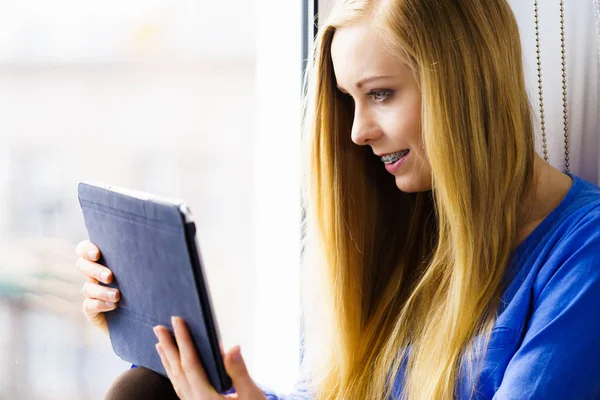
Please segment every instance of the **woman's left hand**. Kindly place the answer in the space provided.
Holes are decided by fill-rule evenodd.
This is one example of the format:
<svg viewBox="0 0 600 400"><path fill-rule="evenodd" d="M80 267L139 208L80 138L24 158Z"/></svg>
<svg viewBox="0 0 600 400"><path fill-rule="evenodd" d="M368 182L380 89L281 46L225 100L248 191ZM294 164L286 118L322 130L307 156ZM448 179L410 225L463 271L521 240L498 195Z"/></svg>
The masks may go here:
<svg viewBox="0 0 600 400"><path fill-rule="evenodd" d="M172 384L179 398L185 400L220 400L227 399L250 400L265 400L266 396L250 377L238 345L223 355L226 370L232 380L236 394L222 395L217 392L210 383L200 362L195 349L187 325L181 317L172 317L172 324L174 329L176 345L168 329L163 326L154 326L154 332L159 340L156 347L163 365Z"/></svg>

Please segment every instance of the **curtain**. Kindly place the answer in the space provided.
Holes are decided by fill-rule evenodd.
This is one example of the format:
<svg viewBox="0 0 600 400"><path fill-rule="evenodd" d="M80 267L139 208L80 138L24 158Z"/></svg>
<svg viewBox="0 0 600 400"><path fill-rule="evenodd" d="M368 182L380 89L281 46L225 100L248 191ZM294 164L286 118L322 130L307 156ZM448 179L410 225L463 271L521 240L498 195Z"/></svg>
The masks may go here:
<svg viewBox="0 0 600 400"><path fill-rule="evenodd" d="M586 179L600 185L600 0L564 0L567 70L567 86L568 102L570 171ZM563 90L562 86L560 11L560 0L538 0L542 74L545 120L549 158L549 162L558 169L564 170ZM541 134L536 46L534 0L508 0L514 11L519 25L523 50L523 61L527 86L531 104L536 117L536 151L543 155Z"/></svg>

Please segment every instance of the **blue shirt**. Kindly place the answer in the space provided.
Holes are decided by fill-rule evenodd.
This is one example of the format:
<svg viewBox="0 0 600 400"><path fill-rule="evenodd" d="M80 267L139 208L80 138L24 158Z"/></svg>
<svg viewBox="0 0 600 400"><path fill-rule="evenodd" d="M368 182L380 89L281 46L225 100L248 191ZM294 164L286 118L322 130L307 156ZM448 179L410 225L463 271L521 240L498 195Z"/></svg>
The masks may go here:
<svg viewBox="0 0 600 400"><path fill-rule="evenodd" d="M483 370L477 398L488 399L595 399L600 397L600 320L598 313L600 309L600 188L569 173L573 181L572 187L562 201L515 250L508 273L515 277L504 294L483 364ZM463 395L467 384L463 379L458 392Z"/></svg>
<svg viewBox="0 0 600 400"><path fill-rule="evenodd" d="M600 397L600 187L569 173L573 181L572 187L561 202L514 251L507 273L512 280L502 299L485 355L481 348L481 337L475 337L474 362L482 362L477 388L473 399L595 399ZM463 364L460 368L457 399L469 399L472 384ZM278 395L265 390L268 399L290 400L292 395ZM398 380L394 389L395 395L402 391L401 384Z"/></svg>

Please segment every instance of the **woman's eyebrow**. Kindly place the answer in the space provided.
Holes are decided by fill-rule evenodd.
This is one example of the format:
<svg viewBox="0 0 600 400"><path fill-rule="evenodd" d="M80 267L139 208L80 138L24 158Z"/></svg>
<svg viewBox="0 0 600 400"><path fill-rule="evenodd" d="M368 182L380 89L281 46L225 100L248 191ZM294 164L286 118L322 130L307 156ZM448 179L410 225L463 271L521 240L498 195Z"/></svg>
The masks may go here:
<svg viewBox="0 0 600 400"><path fill-rule="evenodd" d="M381 75L377 76L373 76L362 79L354 85L358 89L359 89L364 85L367 83L385 79L393 78L395 76L391 75ZM343 88L341 86L337 85L338 90L342 92L347 94L347 91Z"/></svg>
<svg viewBox="0 0 600 400"><path fill-rule="evenodd" d="M391 75L383 75L379 76L373 76L365 78L359 81L356 85L357 88L361 88L364 84L379 80L388 79L388 78L392 78L395 76Z"/></svg>

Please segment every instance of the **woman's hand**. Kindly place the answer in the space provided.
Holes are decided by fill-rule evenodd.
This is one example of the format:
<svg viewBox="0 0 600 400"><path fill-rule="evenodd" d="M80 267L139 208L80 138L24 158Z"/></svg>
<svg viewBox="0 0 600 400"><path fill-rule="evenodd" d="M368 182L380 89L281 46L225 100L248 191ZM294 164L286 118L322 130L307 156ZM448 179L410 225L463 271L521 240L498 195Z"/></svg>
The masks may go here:
<svg viewBox="0 0 600 400"><path fill-rule="evenodd" d="M165 326L154 326L154 331L159 341L156 346L160 358L170 380L179 398L185 400L217 400L228 399L251 400L263 400L267 398L250 377L238 345L223 355L225 367L233 382L236 392L235 394L221 395L216 392L208 380L199 360L186 324L180 317L172 317L176 343L175 344L169 331Z"/></svg>
<svg viewBox="0 0 600 400"><path fill-rule="evenodd" d="M98 247L86 240L79 243L76 247L76 254L80 257L76 264L77 270L88 280L84 284L82 290L85 297L83 304L83 310L89 321L107 335L109 335L107 322L104 313L116 309L116 304L120 299L120 292L116 289L109 288L99 285L98 282L109 283L113 280L113 275L111 270L97 263L100 258L100 252Z"/></svg>

